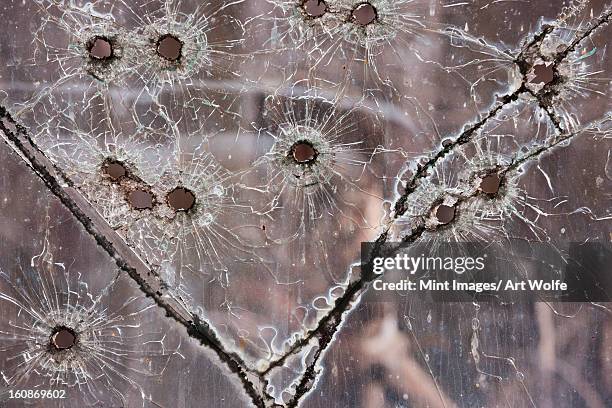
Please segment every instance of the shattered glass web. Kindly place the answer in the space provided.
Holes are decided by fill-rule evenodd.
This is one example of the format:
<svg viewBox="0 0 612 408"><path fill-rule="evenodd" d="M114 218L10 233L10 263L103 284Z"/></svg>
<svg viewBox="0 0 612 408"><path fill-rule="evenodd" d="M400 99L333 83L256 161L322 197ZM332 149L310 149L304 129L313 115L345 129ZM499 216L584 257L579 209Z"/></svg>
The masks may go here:
<svg viewBox="0 0 612 408"><path fill-rule="evenodd" d="M512 237L579 242L610 240L610 72L611 4L600 1L513 2L396 0L302 2L297 0L153 1L6 1L0 10L9 28L1 34L6 66L1 68L3 104L25 132L4 116L1 123L6 143L26 159L58 197L81 222L100 245L111 256L86 269L60 268L78 257L38 241L16 260L4 260L13 247L3 247L2 319L0 334L8 343L24 335L40 345L32 330L48 334L59 323L30 319L45 311L76 307L65 315L78 317L81 304L111 332L116 319L135 320L129 331L118 333L112 350L132 362L112 357L102 374L95 362L86 361L86 369L50 369L48 354L1 346L3 391L34 381L57 379L87 404L169 405L159 391L172 363L180 373L194 354L217 363L214 371L180 387L183 407L202 402L189 392L204 383L215 390L209 406L351 406L606 406L612 402L609 361L612 327L608 305L440 305L413 298L382 305L367 288L372 276L362 275L358 266L360 242L405 240L434 246L447 241L500 241ZM135 282L132 295L114 297L103 314L95 305L121 283ZM181 342L168 345L151 312L167 327L185 326ZM51 302L33 301L37 285L52 285ZM6 181L5 204L20 189ZM184 192L187 204L176 206L173 192ZM42 281L14 278L36 270ZM90 278L108 280L94 289L87 286ZM54 229L73 221L66 212ZM62 269L45 275L47 264ZM92 348L105 355L104 341ZM131 303L148 306L123 311ZM484 185L497 176L499 186ZM58 406L79 406L75 400Z"/></svg>

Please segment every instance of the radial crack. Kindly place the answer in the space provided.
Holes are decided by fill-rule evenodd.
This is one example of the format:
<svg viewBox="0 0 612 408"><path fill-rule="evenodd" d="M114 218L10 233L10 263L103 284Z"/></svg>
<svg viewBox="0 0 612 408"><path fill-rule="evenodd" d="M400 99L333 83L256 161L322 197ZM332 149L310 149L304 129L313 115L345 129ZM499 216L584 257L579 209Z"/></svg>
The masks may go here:
<svg viewBox="0 0 612 408"><path fill-rule="evenodd" d="M141 262L136 264L120 247L120 242L111 235L113 231L105 228L89 215L78 200L69 180L48 161L29 137L25 129L14 121L6 109L0 106L0 128L8 139L7 143L23 156L51 191L67 207L102 248L116 261L117 265L139 284L141 290L153 298L158 306L166 310L168 316L186 328L189 335L213 350L231 371L238 375L246 392L257 407L278 406L266 391L267 382L266 377L274 368L282 366L290 356L295 355L313 340L317 342L318 348L300 380L294 396L288 403L287 407L296 407L311 390L317 378L319 363L345 319L345 315L352 310L357 298L364 293L375 276L370 273L363 273L361 277L348 285L343 295L336 299L334 306L318 323L316 327L299 340L284 354L263 370L257 371L248 368L246 364L237 354L227 351L213 329L196 315L190 315L166 297L164 284ZM552 107L550 98L527 87L528 53L544 41L554 30L554 26L543 26L542 31L533 37L514 60L523 76L521 87L506 95L476 122L468 125L458 137L435 153L425 164L421 165L407 183L403 193L395 203L395 220L407 212L410 195L419 187L420 182L430 177L430 172L440 161L463 145L472 141L475 135L506 106L515 101L523 94L529 94L537 101L537 105L546 111L558 134L551 142L537 148L500 169L502 175L538 157L579 134L583 129L571 132L564 129L562 121ZM578 45L610 20L612 11L608 10L584 31L575 37L564 50L556 54L551 68L553 72ZM313 146L297 141L291 152L296 162L303 164L316 160L318 152ZM181 48L177 42L174 50L159 42L157 52L169 61L178 60L181 56ZM188 203L173 205L177 211L188 211L193 206L184 187L176 187L174 191ZM387 241L390 225L377 239L370 260L381 253L383 244ZM410 243L419 239L427 229L422 225L413 229L402 241ZM91 48L103 58L111 57L113 51L99 48L111 44L102 42ZM122 178L121 169L108 169L110 177ZM459 197L458 202L468 201L478 193ZM62 180L66 180L68 188L61 185ZM552 84L556 80L553 74Z"/></svg>
<svg viewBox="0 0 612 408"><path fill-rule="evenodd" d="M289 356L298 352L313 339L318 339L318 348L298 385L294 396L287 406L292 407L297 407L302 399L309 393L318 374L317 369L319 362L330 343L343 322L343 315L351 311L356 297L366 291L369 283L376 277L372 274L362 275L360 279L350 284L343 295L337 299L331 311L322 318L316 328L310 332L293 346L287 353L273 363L262 374L266 374L276 367L282 366ZM501 98L501 102L493 108L479 121L471 125L465 130L451 143L447 144L423 165L416 172L407 184L404 193L395 204L395 219L399 217L406 212L408 198L416 189L420 180L427 178L429 169L433 168L439 161L458 147L471 141L474 134L486 124L505 106L518 99L520 95L527 93L536 97L537 104L547 112L560 136L564 133L560 124L560 120L553 111L543 104L542 98L537 96L526 87L526 74L521 66L525 66L526 51L539 44L553 31L554 27L544 25L542 31L536 35L523 49L515 60L523 75L521 86L514 92ZM539 147L529 154L511 163L505 170L501 170L500 174L504 174L509 171L518 167L528 160L532 160L577 135L580 132L573 132L557 138L551 144ZM608 22L612 13L607 12L587 32L573 41L570 47L573 48L599 27ZM376 241L369 258L370 263L374 257L380 256L381 247L386 241L390 229L386 229ZM410 234L403 238L403 243L412 243L419 239L427 229L422 225L413 230ZM555 65L561 62L569 54L569 47L560 60L555 61ZM459 199L461 201L469 200L473 195Z"/></svg>
<svg viewBox="0 0 612 408"><path fill-rule="evenodd" d="M166 311L167 316L186 328L188 335L214 351L223 363L234 373L238 375L245 391L257 407L270 406L264 401L272 399L261 391L262 380L260 376L251 372L239 356L226 350L215 333L207 323L201 321L197 315L189 315L178 305L171 305L168 297L163 296L165 289L163 283L156 279L155 275L140 262L135 267L132 263L140 261L134 256L130 262L126 260L118 237L114 241L108 238L114 233L109 228L103 233L104 228L96 224L92 218L93 214L86 214L76 201L75 196L68 193L58 180L58 177L62 177L30 138L25 128L16 122L4 107L0 105L0 129L6 137L5 142L27 160L29 164L49 189L75 217L95 240L97 244L107 252L115 261L118 267L129 275L139 286L141 291L152 298L158 306ZM87 205L84 200L81 205Z"/></svg>

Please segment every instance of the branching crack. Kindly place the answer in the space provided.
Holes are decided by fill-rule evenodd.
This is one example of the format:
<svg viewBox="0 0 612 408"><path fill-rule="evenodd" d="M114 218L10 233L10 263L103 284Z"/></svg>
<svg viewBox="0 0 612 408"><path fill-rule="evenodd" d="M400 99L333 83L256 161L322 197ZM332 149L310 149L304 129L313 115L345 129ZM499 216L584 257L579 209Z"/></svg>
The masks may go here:
<svg viewBox="0 0 612 408"><path fill-rule="evenodd" d="M16 149L28 162L47 187L75 217L95 240L115 261L118 267L127 273L137 283L144 294L154 300L158 306L166 311L166 315L179 324L185 327L189 335L214 351L229 369L239 377L246 393L250 396L254 404L258 407L270 406L268 402L274 400L261 391L262 377L250 371L239 356L226 350L216 334L206 322L202 322L197 315L189 315L180 306L171 304L171 297L164 296L164 285L157 279L156 275L134 257L128 262L118 237L113 239L116 234L97 223L84 211L85 201L77 204L74 193L72 196L60 183L58 179L63 179L55 167L40 151L28 135L26 129L14 120L10 114L4 107L0 106L0 129L5 136L5 142L12 148Z"/></svg>
<svg viewBox="0 0 612 408"><path fill-rule="evenodd" d="M457 148L471 141L474 135L490 120L507 105L515 101L523 94L528 93L537 100L537 104L546 111L558 134L554 141L538 148L511 163L504 169L500 169L500 174L504 174L517 168L527 161L534 159L576 136L579 132L568 133L562 129L561 121L541 94L536 94L526 87L526 57L528 50L538 46L555 28L546 24L523 49L514 60L523 75L522 85L516 91L501 98L501 102L496 105L479 121L469 126L452 142L447 144L425 163L419 167L417 171L407 183L404 194L398 199L394 207L396 219L406 212L408 199L418 186L420 181L428 176L428 172L442 159ZM343 316L351 310L358 296L367 290L368 284L377 277L371 273L362 275L360 279L350 284L343 295L337 299L333 308L326 316L321 319L317 327L313 330L266 370L264 375L275 367L282 366L289 356L298 352L314 338L318 341L318 348L311 363L307 368L288 407L297 407L302 399L307 395L318 374L317 367L322 356L343 322ZM583 40L609 21L612 12L606 12L584 33L576 38L554 63L554 69ZM369 256L369 262L381 255L382 244L386 242L389 232L388 227L378 238ZM426 230L425 225L420 225L403 238L403 243L412 243L418 240ZM474 194L460 198L458 202L467 201L480 193Z"/></svg>
<svg viewBox="0 0 612 408"><path fill-rule="evenodd" d="M319 320L317 326L295 342L289 350L262 370L251 369L240 356L227 350L213 329L196 315L185 311L179 304L173 304L172 296L166 296L165 285L142 261L135 257L110 228L104 227L103 222L97 220L71 184L68 178L42 154L23 126L17 123L5 108L0 106L0 128L5 136L5 142L23 156L49 189L70 211L96 241L139 286L142 292L153 299L159 307L165 310L168 317L185 327L190 336L215 352L228 369L238 376L245 391L257 407L274 407L279 406L267 391L267 377L275 368L282 367L290 357L301 351L309 344L316 342L317 348L297 386L294 395L285 406L296 407L312 389L319 373L319 363L348 314L376 276L365 269L359 279L350 283L329 312ZM536 48L554 31L555 27L547 25L525 45L514 61L523 77L520 87L513 92L502 97L480 120L465 127L459 136L450 143L446 144L423 164L419 166L406 185L403 193L394 206L394 221L406 213L411 196L439 162L461 146L473 141L474 137L505 107L525 95L529 95L547 114L558 135L550 142L514 159L499 171L503 175L540 156L578 135L581 131L568 131L554 109L550 95L561 82L557 68L579 44L609 22L612 17L612 10L606 10L594 23L574 38L564 50L557 53L552 62L553 79L538 93L527 86L527 76L531 66L530 59ZM376 241L369 260L381 255L382 245L387 241L391 225L387 225L384 231ZM418 225L402 240L406 243L416 242L425 232L425 225ZM481 193L475 192L458 198L457 203L468 201Z"/></svg>

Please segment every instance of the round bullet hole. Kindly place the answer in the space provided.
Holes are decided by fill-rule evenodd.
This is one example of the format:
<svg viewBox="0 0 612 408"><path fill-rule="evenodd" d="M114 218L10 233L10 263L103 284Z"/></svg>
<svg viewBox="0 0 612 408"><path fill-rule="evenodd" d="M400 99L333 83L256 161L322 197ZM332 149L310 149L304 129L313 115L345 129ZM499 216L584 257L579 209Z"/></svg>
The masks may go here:
<svg viewBox="0 0 612 408"><path fill-rule="evenodd" d="M533 69L533 74L535 75L531 82L535 84L543 84L545 85L553 81L554 77L554 73L553 64L547 65L542 63L534 66Z"/></svg>
<svg viewBox="0 0 612 408"><path fill-rule="evenodd" d="M119 162L115 161L108 161L103 167L103 171L107 176L111 178L112 181L117 181L123 177L127 175L127 170L123 164Z"/></svg>
<svg viewBox="0 0 612 408"><path fill-rule="evenodd" d="M170 61L177 61L180 59L183 45L181 41L173 35L168 34L161 37L158 42L157 47L157 51L160 56Z"/></svg>
<svg viewBox="0 0 612 408"><path fill-rule="evenodd" d="M316 18L323 16L325 14L327 7L325 1L321 0L306 0L303 4L303 8L307 15L311 17Z"/></svg>
<svg viewBox="0 0 612 408"><path fill-rule="evenodd" d="M301 141L294 144L291 149L291 155L296 162L301 164L310 163L316 160L318 153L311 143L305 141Z"/></svg>
<svg viewBox="0 0 612 408"><path fill-rule="evenodd" d="M437 219L440 224L444 225L448 224L454 220L455 216L455 207L450 206L441 204L438 207L435 214Z"/></svg>
<svg viewBox="0 0 612 408"><path fill-rule="evenodd" d="M487 194L494 195L498 193L500 186L501 182L501 178L498 174L494 173L482 177L480 184L480 190Z"/></svg>
<svg viewBox="0 0 612 408"><path fill-rule="evenodd" d="M167 197L168 203L173 210L178 211L188 211L194 207L196 199L195 195L189 190L181 187L176 187L173 191L169 193Z"/></svg>
<svg viewBox="0 0 612 408"><path fill-rule="evenodd" d="M375 8L369 3L362 3L354 9L352 14L355 21L359 24L363 26L367 26L375 21L377 17L377 13Z"/></svg>
<svg viewBox="0 0 612 408"><path fill-rule="evenodd" d="M128 196L128 200L132 207L138 210L151 209L153 208L153 196L150 192L142 190L132 190Z"/></svg>
<svg viewBox="0 0 612 408"><path fill-rule="evenodd" d="M66 350L72 348L76 344L77 338L76 334L70 329L65 327L57 328L51 336L51 346L57 350Z"/></svg>
<svg viewBox="0 0 612 408"><path fill-rule="evenodd" d="M111 42L107 39L102 37L96 37L92 40L91 40L88 48L89 54L91 58L99 60L105 60L110 59L113 55L113 50Z"/></svg>

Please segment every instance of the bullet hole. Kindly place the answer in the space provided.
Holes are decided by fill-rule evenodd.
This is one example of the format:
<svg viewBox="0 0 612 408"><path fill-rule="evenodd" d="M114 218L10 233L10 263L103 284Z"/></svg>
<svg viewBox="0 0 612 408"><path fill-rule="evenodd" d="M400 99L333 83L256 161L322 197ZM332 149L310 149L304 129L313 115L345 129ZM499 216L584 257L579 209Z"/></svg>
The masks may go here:
<svg viewBox="0 0 612 408"><path fill-rule="evenodd" d="M375 8L369 3L362 3L355 8L352 13L353 18L359 25L366 26L374 22L377 17L377 13Z"/></svg>
<svg viewBox="0 0 612 408"><path fill-rule="evenodd" d="M304 141L299 141L293 145L291 149L290 154L297 163L304 164L311 163L315 161L318 155L318 153L311 143Z"/></svg>
<svg viewBox="0 0 612 408"><path fill-rule="evenodd" d="M454 220L455 216L455 207L442 204L438 206L435 212L435 216L440 224L444 225L448 224Z"/></svg>
<svg viewBox="0 0 612 408"><path fill-rule="evenodd" d="M92 59L101 60L107 60L113 57L113 48L111 43L108 39L101 37L96 37L89 41L88 49L89 55Z"/></svg>
<svg viewBox="0 0 612 408"><path fill-rule="evenodd" d="M158 42L157 47L157 53L162 57L170 61L176 62L180 59L183 45L181 41L173 35L168 34L161 37Z"/></svg>
<svg viewBox="0 0 612 408"><path fill-rule="evenodd" d="M77 336L73 330L66 327L57 327L51 336L50 341L52 348L58 351L65 350L69 349L75 346L77 340Z"/></svg>
<svg viewBox="0 0 612 408"><path fill-rule="evenodd" d="M128 196L128 200L132 207L138 210L151 209L153 208L153 196L150 192L142 190L132 190Z"/></svg>
<svg viewBox="0 0 612 408"><path fill-rule="evenodd" d="M307 15L311 17L316 18L323 16L325 14L327 7L325 1L321 0L306 0L302 6Z"/></svg>
<svg viewBox="0 0 612 408"><path fill-rule="evenodd" d="M121 162L115 161L107 161L103 166L103 173L107 175L112 181L117 181L126 176L127 170L125 166Z"/></svg>
<svg viewBox="0 0 612 408"><path fill-rule="evenodd" d="M531 82L535 84L547 84L553 81L554 73L553 64L547 65L543 63L533 66L533 73L535 76Z"/></svg>
<svg viewBox="0 0 612 408"><path fill-rule="evenodd" d="M501 182L501 178L498 173L493 173L482 177L479 187L481 191L485 193L490 195L494 195L498 193L500 186Z"/></svg>
<svg viewBox="0 0 612 408"><path fill-rule="evenodd" d="M168 203L173 210L178 211L188 211L194 207L196 199L195 195L189 190L181 187L178 187L168 194L167 199Z"/></svg>

